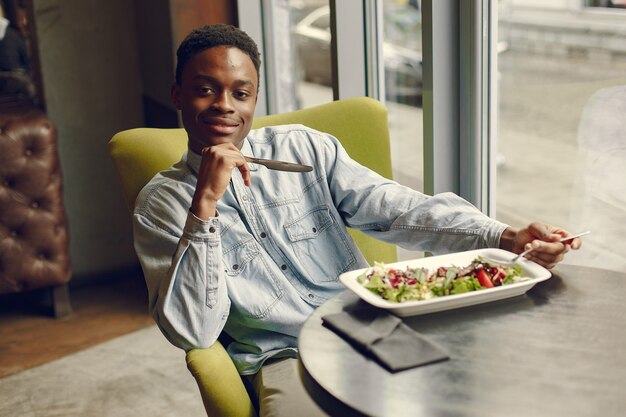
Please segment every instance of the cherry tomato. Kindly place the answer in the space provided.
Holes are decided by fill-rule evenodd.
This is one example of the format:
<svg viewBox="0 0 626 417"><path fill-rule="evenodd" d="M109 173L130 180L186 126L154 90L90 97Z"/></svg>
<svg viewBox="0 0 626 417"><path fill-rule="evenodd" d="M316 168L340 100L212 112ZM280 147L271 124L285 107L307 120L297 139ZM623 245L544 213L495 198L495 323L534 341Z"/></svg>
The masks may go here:
<svg viewBox="0 0 626 417"><path fill-rule="evenodd" d="M484 269L479 269L477 273L477 279L481 286L485 287L486 288L490 288L494 287L494 285L487 273Z"/></svg>

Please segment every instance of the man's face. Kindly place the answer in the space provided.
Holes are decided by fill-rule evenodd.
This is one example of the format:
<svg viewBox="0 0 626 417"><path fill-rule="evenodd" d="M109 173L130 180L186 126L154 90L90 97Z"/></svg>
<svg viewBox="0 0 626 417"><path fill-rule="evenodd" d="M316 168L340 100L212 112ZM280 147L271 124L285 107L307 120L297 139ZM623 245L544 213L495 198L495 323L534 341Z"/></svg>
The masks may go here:
<svg viewBox="0 0 626 417"><path fill-rule="evenodd" d="M258 74L250 57L238 48L219 46L210 48L196 54L187 64L182 72L181 85L173 84L171 92L172 100L177 109L181 111L183 124L188 134L191 149L199 153L205 147L225 143L232 143L240 148L243 140L250 131L257 99L258 83Z"/></svg>

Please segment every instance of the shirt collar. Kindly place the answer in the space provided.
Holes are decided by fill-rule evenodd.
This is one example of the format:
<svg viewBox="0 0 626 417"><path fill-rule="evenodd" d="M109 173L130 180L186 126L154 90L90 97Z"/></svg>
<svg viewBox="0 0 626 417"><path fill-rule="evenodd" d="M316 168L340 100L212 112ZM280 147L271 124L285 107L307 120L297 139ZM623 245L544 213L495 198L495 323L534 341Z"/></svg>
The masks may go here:
<svg viewBox="0 0 626 417"><path fill-rule="evenodd" d="M198 175L202 157L201 155L196 153L188 148L183 157L187 164L196 175ZM245 138L242 147L241 151L244 156L253 156L252 149L249 142L247 138ZM258 168L258 164L248 164L250 171L256 171Z"/></svg>

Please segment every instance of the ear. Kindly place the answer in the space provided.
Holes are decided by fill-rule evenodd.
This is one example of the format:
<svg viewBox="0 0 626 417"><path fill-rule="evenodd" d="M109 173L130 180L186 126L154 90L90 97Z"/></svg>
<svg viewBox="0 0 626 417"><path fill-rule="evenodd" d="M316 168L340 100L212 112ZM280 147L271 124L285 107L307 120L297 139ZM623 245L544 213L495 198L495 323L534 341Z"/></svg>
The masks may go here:
<svg viewBox="0 0 626 417"><path fill-rule="evenodd" d="M181 101L180 97L181 91L181 87L175 82L174 82L171 87L171 91L170 91L172 103L173 103L177 110L181 110Z"/></svg>

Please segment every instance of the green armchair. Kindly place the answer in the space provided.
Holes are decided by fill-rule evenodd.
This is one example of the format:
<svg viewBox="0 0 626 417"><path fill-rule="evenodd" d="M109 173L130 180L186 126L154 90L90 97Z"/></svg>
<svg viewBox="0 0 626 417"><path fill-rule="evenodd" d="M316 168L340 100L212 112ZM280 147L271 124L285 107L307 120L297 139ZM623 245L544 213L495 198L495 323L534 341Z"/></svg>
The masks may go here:
<svg viewBox="0 0 626 417"><path fill-rule="evenodd" d="M294 112L255 118L252 128L298 123L329 133L337 137L353 159L391 179L391 163L386 108L376 100L364 97L341 100ZM109 153L117 169L126 200L131 209L140 190L156 173L169 167L180 159L187 146L187 135L183 128L169 129L137 128L116 133L109 143ZM223 345L219 341L207 349L195 349L186 353L187 367L197 381L208 416L248 417L257 415L256 408ZM393 262L397 259L395 246L374 239L356 230L349 230L369 263L375 261Z"/></svg>

